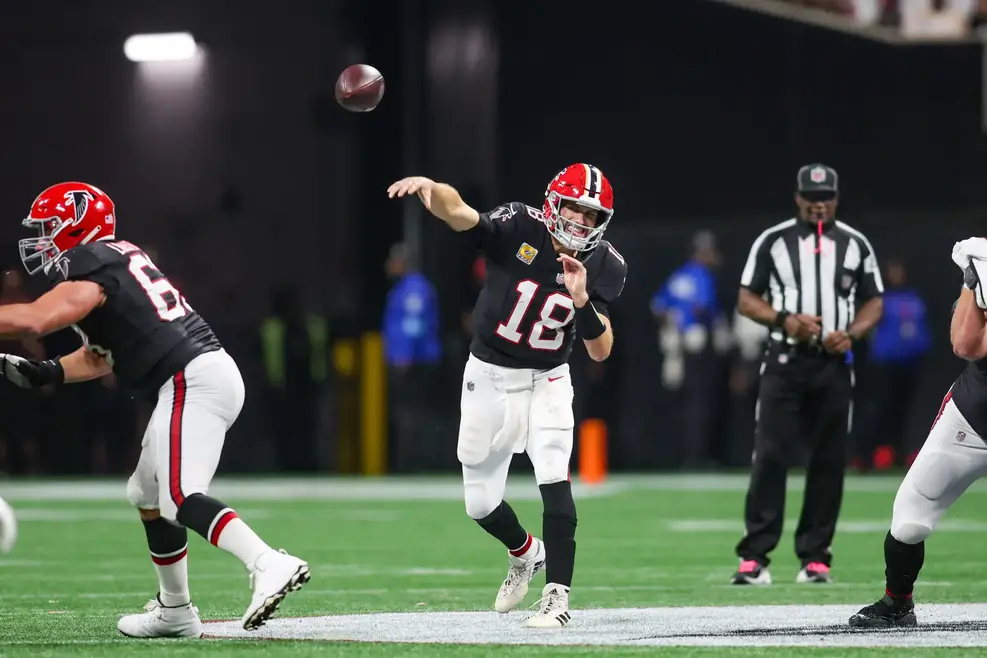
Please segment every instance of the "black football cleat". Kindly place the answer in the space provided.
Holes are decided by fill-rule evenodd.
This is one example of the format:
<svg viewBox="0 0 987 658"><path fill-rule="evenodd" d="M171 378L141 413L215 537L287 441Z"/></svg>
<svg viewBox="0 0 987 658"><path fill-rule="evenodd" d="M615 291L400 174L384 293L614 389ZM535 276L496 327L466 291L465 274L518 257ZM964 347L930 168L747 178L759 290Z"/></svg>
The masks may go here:
<svg viewBox="0 0 987 658"><path fill-rule="evenodd" d="M884 628L913 627L917 626L914 604L911 598L907 599L895 599L887 595L878 601L861 609L848 620L851 627L866 628Z"/></svg>

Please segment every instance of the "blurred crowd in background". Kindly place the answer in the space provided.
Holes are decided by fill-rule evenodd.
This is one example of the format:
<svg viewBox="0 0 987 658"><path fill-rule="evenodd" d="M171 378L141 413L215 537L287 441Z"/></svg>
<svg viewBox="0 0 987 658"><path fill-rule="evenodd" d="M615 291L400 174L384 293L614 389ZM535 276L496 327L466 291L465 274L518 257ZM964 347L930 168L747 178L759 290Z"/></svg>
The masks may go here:
<svg viewBox="0 0 987 658"><path fill-rule="evenodd" d="M904 36L924 37L964 37L970 34L975 27L987 20L987 0L779 0L789 4L822 11L848 19L858 26L886 26L898 28Z"/></svg>
<svg viewBox="0 0 987 658"><path fill-rule="evenodd" d="M656 352L660 370L654 377L655 394L670 398L678 418L667 418L661 437L676 453L671 461L685 469L742 468L749 463L759 367L767 330L735 313L737 282L721 275L724 256L712 231L696 232L681 264L666 263L670 276L650 283L654 341L634 347L635 353ZM334 357L334 342L349 336L333 319L307 307L300 289L289 285L273 289L267 314L257 326L232 324L221 314L206 314L223 343L239 363L248 387L248 403L231 436L223 471L273 470L291 472L344 470L338 444L347 396L355 393L344 368ZM471 265L472 290L458 302L460 326L444 332L439 319L442 300L402 243L393 244L384 267L391 283L381 324L387 370L388 471L402 473L454 469L461 369L471 334L470 311L485 274L481 257ZM141 433L152 406L146 400L134 399L110 377L53 390L21 391L0 379L0 406L6 410L0 429L0 472L29 475L129 473L139 451ZM904 412L913 398L933 341L922 297L908 285L907 264L892 256L882 259L886 286L884 317L873 336L854 350L859 385L851 467L867 472L908 464L923 437L910 435ZM582 417L602 417L612 422L618 388L612 385L621 360L597 363L584 359L577 345L573 368L582 370L585 403L577 408ZM0 342L0 350L39 360L68 353L80 344L70 329L38 340ZM42 291L28 287L17 267L3 271L0 304L27 301Z"/></svg>

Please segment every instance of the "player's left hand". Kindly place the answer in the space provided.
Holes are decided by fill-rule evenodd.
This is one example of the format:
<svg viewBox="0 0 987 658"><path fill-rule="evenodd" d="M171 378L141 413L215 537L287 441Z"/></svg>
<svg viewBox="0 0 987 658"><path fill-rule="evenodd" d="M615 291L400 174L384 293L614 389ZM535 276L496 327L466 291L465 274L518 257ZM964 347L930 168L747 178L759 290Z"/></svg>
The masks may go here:
<svg viewBox="0 0 987 658"><path fill-rule="evenodd" d="M18 387L27 389L41 387L58 382L61 366L55 360L33 361L14 355L0 353L0 375Z"/></svg>
<svg viewBox="0 0 987 658"><path fill-rule="evenodd" d="M822 344L826 350L833 353L846 353L852 346L852 341L848 333L841 331L834 331L827 334Z"/></svg>
<svg viewBox="0 0 987 658"><path fill-rule="evenodd" d="M577 259L564 254L559 254L558 261L562 263L563 267L564 284L569 292L572 299L577 306L583 306L588 300L588 295L586 291L586 284L587 272L583 263Z"/></svg>

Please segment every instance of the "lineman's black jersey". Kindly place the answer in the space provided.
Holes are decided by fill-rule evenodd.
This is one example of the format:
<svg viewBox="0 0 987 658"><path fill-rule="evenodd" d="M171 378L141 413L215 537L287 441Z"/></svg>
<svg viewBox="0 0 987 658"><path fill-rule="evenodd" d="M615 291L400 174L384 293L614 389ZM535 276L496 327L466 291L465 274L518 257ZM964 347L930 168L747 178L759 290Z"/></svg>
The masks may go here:
<svg viewBox="0 0 987 658"><path fill-rule="evenodd" d="M956 379L943 401L942 409L951 398L956 407L978 435L987 439L987 358L967 363L968 364ZM954 314L958 304L959 299L953 304L952 311Z"/></svg>
<svg viewBox="0 0 987 658"><path fill-rule="evenodd" d="M480 215L479 224L467 232L486 257L486 281L475 304L473 316L474 335L470 348L471 353L482 361L505 367L548 370L568 361L576 334L575 309L563 281L563 271L541 212L522 203L512 202ZM624 285L627 269L624 259L608 242L602 241L589 254L579 255L587 270L587 291L594 308L601 314L609 317L608 305L620 295Z"/></svg>
<svg viewBox="0 0 987 658"><path fill-rule="evenodd" d="M64 281L87 280L101 285L106 301L73 327L89 349L107 358L122 385L135 392L153 394L198 355L220 349L221 345L209 326L189 305L181 294L138 247L126 241L101 241L69 249L49 270L49 277L55 286Z"/></svg>

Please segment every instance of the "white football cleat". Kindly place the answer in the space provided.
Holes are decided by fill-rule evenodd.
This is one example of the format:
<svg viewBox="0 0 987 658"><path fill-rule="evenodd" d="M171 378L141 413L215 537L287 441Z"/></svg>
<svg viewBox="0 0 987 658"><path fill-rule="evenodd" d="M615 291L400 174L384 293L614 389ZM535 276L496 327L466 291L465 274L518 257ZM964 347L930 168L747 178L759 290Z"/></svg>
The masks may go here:
<svg viewBox="0 0 987 658"><path fill-rule="evenodd" d="M250 605L241 620L244 630L254 630L265 624L276 612L281 602L288 593L301 589L310 579L310 570L306 562L288 554L283 550L272 550L263 554L249 567L251 584L253 588L253 595Z"/></svg>
<svg viewBox="0 0 987 658"><path fill-rule="evenodd" d="M13 509L0 497L0 553L8 553L12 550L17 538L17 524Z"/></svg>
<svg viewBox="0 0 987 658"><path fill-rule="evenodd" d="M568 604L568 589L560 584L547 583L542 592L542 598L534 605L540 605L539 611L525 621L525 626L532 628L553 629L564 627L571 619Z"/></svg>
<svg viewBox="0 0 987 658"><path fill-rule="evenodd" d="M145 613L122 616L118 622L118 631L125 636L135 638L199 638L203 633L203 626L196 607L189 603L182 606L166 607L161 604L160 600L156 597L145 606Z"/></svg>
<svg viewBox="0 0 987 658"><path fill-rule="evenodd" d="M536 574L545 567L546 553L544 543L536 538L531 538L538 544L535 556L529 559L521 559L509 554L510 566L506 577L497 595L495 602L495 610L500 613L508 613L524 600L529 588L529 583Z"/></svg>

